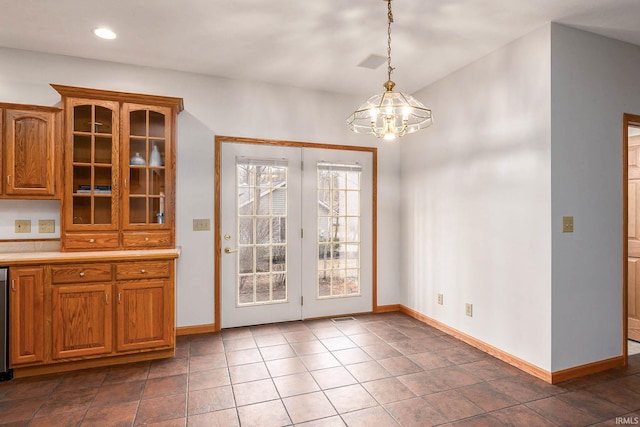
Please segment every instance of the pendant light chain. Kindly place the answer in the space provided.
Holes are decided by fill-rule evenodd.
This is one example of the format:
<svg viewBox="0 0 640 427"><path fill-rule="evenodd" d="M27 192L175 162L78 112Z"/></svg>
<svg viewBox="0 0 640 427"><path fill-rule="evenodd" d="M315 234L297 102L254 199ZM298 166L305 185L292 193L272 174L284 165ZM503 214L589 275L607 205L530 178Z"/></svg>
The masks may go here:
<svg viewBox="0 0 640 427"><path fill-rule="evenodd" d="M387 52L388 56L388 80L391 81L391 75L394 69L391 65L391 24L393 21L393 15L391 5L391 0L387 0L388 6L388 40L387 38L388 48Z"/></svg>

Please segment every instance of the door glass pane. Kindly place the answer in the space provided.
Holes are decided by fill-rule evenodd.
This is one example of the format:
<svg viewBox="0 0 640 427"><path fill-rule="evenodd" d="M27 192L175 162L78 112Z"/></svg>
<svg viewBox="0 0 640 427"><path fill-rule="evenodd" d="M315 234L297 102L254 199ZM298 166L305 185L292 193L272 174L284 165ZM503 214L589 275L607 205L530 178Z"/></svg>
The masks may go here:
<svg viewBox="0 0 640 427"><path fill-rule="evenodd" d="M317 294L318 298L324 298L354 296L360 295L360 186L361 166L354 164L338 164L319 162L317 166L317 188L318 218L317 239L318 267Z"/></svg>
<svg viewBox="0 0 640 427"><path fill-rule="evenodd" d="M236 167L236 185L238 241L238 258L237 305L241 306L282 302L287 302L287 248L286 244L287 228L287 166L282 160L237 158Z"/></svg>

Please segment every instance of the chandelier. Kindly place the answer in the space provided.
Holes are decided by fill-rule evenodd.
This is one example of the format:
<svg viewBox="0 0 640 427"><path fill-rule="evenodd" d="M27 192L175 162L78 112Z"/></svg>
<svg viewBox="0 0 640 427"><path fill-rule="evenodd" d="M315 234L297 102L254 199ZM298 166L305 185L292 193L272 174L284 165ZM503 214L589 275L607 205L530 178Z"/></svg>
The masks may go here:
<svg viewBox="0 0 640 427"><path fill-rule="evenodd" d="M347 125L353 132L371 134L379 138L391 140L427 127L432 124L432 115L431 110L426 108L423 104L410 95L394 91L395 84L391 79L391 75L394 69L391 65L391 25L393 18L391 0L385 0L388 4L387 58L388 70L388 79L383 86L386 90L381 94L373 95L347 118Z"/></svg>

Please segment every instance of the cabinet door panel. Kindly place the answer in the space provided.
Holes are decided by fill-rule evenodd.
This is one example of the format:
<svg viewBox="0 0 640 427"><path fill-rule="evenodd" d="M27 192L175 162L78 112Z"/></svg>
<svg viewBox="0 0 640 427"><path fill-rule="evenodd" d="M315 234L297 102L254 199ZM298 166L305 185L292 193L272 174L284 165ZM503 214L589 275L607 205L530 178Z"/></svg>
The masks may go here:
<svg viewBox="0 0 640 427"><path fill-rule="evenodd" d="M113 314L111 302L111 284L93 284L91 285L79 285L53 286L52 297L53 311L52 315L53 335L53 359L59 359L109 353L112 351L112 328Z"/></svg>
<svg viewBox="0 0 640 427"><path fill-rule="evenodd" d="M137 104L125 103L122 108L123 156L122 160L123 176L128 183L123 189L122 196L123 228L131 230L147 229L145 230L172 229L173 211L174 148L172 143L173 131L173 110L167 107L151 106ZM158 246L165 246L167 242L159 242Z"/></svg>
<svg viewBox="0 0 640 427"><path fill-rule="evenodd" d="M10 279L11 283L9 295L9 339L10 361L11 366L28 363L44 362L44 276L42 267L13 267L10 271Z"/></svg>
<svg viewBox="0 0 640 427"><path fill-rule="evenodd" d="M172 346L174 341L173 293L169 280L157 280L140 282L122 283L117 285L117 337L116 341L117 351L123 351Z"/></svg>
<svg viewBox="0 0 640 427"><path fill-rule="evenodd" d="M38 196L55 196L55 163L56 113L46 112L6 110L5 135L6 173L6 195Z"/></svg>
<svg viewBox="0 0 640 427"><path fill-rule="evenodd" d="M65 153L67 153L65 169L65 200L63 216L65 231L116 231L119 227L118 210L119 194L119 129L118 125L119 107L118 102L70 98L65 103L67 125L65 139ZM63 248L84 249L88 247L71 247L64 238ZM102 250L112 248L98 247ZM116 240L115 247L120 246Z"/></svg>

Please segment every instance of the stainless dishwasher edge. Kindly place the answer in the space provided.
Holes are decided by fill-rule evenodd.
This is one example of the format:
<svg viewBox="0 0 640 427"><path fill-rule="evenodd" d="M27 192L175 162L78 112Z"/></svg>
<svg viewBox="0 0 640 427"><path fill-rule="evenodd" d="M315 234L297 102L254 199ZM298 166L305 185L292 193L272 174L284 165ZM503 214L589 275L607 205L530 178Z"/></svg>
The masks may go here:
<svg viewBox="0 0 640 427"><path fill-rule="evenodd" d="M8 275L9 271L7 267L0 267L0 381L10 380L13 376L13 371L9 369L8 354L8 295L9 287L8 283L9 279Z"/></svg>

